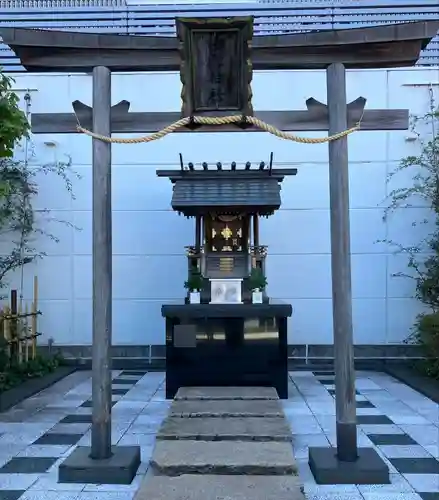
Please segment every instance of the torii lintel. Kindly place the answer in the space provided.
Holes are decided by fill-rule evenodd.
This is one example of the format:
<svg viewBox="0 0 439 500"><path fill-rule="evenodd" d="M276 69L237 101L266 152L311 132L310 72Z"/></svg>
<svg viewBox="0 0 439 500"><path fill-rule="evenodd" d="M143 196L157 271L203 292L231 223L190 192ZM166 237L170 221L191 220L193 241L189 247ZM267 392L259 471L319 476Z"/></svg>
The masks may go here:
<svg viewBox="0 0 439 500"><path fill-rule="evenodd" d="M306 110L278 111L254 111L254 116L274 126L280 130L289 132L302 131L327 131L329 126L327 105L313 98L309 98L306 102ZM111 133L153 133L158 131L181 118L180 112L129 112L130 102L124 99L111 107ZM348 127L352 127L361 120L361 130L365 131L388 130L407 130L409 126L409 111L405 109L365 109L366 101L365 97L359 97L347 105L347 117ZM55 133L77 133L78 119L82 127L91 130L93 108L77 100L72 103L74 113L35 113L32 117L32 132L36 134ZM203 126L196 128L197 132L235 132L243 130L235 125L222 125L220 126ZM256 132L261 129L251 126L244 131ZM189 128L182 128L176 132L189 132Z"/></svg>

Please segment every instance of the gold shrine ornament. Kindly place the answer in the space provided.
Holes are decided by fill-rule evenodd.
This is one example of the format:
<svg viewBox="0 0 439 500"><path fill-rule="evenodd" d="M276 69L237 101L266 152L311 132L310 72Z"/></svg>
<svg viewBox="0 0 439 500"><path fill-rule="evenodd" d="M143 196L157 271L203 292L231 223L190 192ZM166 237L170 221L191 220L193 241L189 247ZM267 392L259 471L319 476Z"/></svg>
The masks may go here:
<svg viewBox="0 0 439 500"><path fill-rule="evenodd" d="M221 234L225 240L226 240L230 239L233 234L233 232L227 225L222 229Z"/></svg>

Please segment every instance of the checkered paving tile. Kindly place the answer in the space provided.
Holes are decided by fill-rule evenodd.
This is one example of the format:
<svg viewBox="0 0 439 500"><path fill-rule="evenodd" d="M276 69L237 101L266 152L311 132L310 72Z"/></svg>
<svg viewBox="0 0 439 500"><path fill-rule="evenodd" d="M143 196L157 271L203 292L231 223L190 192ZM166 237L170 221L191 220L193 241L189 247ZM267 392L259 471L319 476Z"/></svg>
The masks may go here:
<svg viewBox="0 0 439 500"><path fill-rule="evenodd" d="M352 486L356 489L354 497L358 494L365 499L379 498L439 500L439 406L402 383L383 373L365 372L357 372L356 383L358 446L373 446L388 465L391 476L392 485ZM328 371L294 372L289 375L295 390L292 397L285 404L286 408L300 401L306 403L310 410L309 416L318 422L326 439L333 447L336 443L335 428L336 424L335 409L335 377L333 372ZM305 489L315 498L326 498L326 494L333 493L341 494L344 487L339 485L325 486L316 485L307 464L307 451L309 446L324 446L324 441L321 437L318 444L300 436L292 442L305 480ZM290 416L293 434L295 418L299 417L293 410ZM307 430L313 431L312 419Z"/></svg>
<svg viewBox="0 0 439 500"><path fill-rule="evenodd" d="M168 411L170 403L164 399L164 373L140 371L114 371L112 393L112 442L121 445L137 444L141 447L142 463L135 480L127 486L58 483L57 471L60 463L79 445L89 444L91 435L91 373L77 371L55 386L32 398L23 407L30 408L18 417L15 409L0 415L0 500L127 500L132 500L143 476L147 470L157 430ZM290 372L289 399L282 402L292 430L292 444L308 500L439 500L439 408L436 404L385 374L359 371L356 378L356 402L358 418L358 446L373 446L388 464L391 475L391 485L316 485L308 466L308 447L313 446L336 446L335 387L334 374L327 370L319 372Z"/></svg>
<svg viewBox="0 0 439 500"><path fill-rule="evenodd" d="M20 422L10 421L15 409L0 415L0 500L97 500L103 498L107 500L131 500L139 486L142 475L146 472L151 454L156 432L170 405L164 398L164 374L137 370L113 371L112 390L112 440L114 444L135 441L140 444L143 462L133 483L127 486L58 483L58 466L77 446L89 443L90 438L92 402L91 395L91 372L76 372L51 388L29 399L30 403L22 406L35 408L24 415ZM44 401L43 405L34 404L39 400Z"/></svg>
<svg viewBox="0 0 439 500"><path fill-rule="evenodd" d="M24 495L25 491L23 490L0 490L0 496L1 500L17 500Z"/></svg>

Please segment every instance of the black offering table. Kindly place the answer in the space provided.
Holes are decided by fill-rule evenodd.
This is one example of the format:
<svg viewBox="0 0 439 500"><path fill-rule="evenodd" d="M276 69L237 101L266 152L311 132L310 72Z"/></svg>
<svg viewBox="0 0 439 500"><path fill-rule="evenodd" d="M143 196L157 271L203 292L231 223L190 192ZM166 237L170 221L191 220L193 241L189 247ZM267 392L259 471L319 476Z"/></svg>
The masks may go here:
<svg viewBox="0 0 439 500"><path fill-rule="evenodd" d="M276 389L280 398L286 399L288 395L287 338L287 319L293 312L290 304L269 302L262 304L198 304L162 305L162 316L166 318L166 399L172 399L180 387L189 386L270 386Z"/></svg>

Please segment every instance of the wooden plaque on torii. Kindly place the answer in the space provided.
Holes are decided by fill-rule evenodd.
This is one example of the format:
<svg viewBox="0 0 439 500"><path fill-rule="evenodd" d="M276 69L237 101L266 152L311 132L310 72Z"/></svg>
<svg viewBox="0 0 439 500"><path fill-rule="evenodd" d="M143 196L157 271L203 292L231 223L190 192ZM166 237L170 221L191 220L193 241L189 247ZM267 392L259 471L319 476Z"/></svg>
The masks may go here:
<svg viewBox="0 0 439 500"><path fill-rule="evenodd" d="M181 62L180 66L182 109L182 117L191 117L195 115L212 115L216 116L236 114L247 116L254 114L251 103L252 95L251 89L252 69L250 55L250 46L253 34L253 17L247 17L236 18L190 19L176 18L176 24Z"/></svg>

